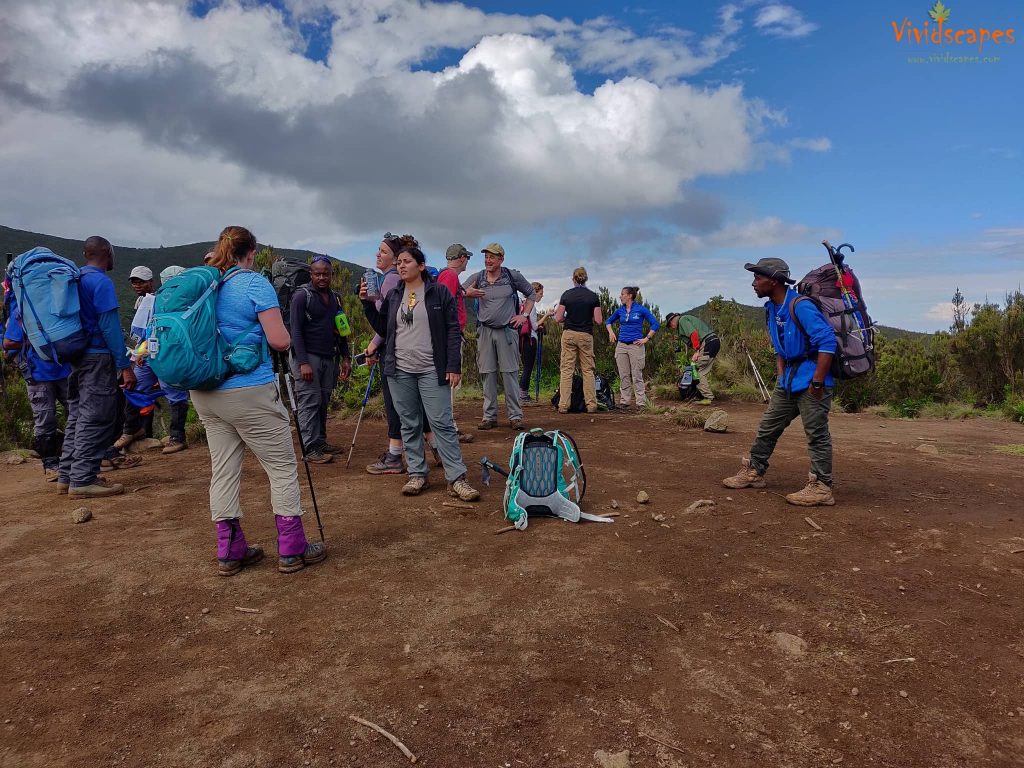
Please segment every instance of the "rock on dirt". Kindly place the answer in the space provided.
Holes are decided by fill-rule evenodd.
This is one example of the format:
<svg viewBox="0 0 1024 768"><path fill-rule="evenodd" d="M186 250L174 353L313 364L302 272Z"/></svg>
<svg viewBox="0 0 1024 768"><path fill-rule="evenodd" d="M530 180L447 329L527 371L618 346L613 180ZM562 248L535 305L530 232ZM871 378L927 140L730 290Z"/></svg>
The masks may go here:
<svg viewBox="0 0 1024 768"><path fill-rule="evenodd" d="M806 654L807 648L807 643L801 638L788 633L779 631L772 633L771 638L779 649L788 655L794 657L800 657Z"/></svg>
<svg viewBox="0 0 1024 768"><path fill-rule="evenodd" d="M92 513L88 508L82 507L74 510L71 514L71 521L76 524L84 523L92 519Z"/></svg>
<svg viewBox="0 0 1024 768"><path fill-rule="evenodd" d="M713 509L717 505L713 500L707 499L699 499L688 506L684 513L691 514L700 511Z"/></svg>
<svg viewBox="0 0 1024 768"><path fill-rule="evenodd" d="M619 507L619 503L614 498L611 502L611 508L614 509L618 509Z"/></svg>
<svg viewBox="0 0 1024 768"><path fill-rule="evenodd" d="M931 455L939 455L939 449L937 445L930 443L925 443L917 446L916 450L924 454Z"/></svg>
<svg viewBox="0 0 1024 768"><path fill-rule="evenodd" d="M645 491L640 491L637 495L636 499L638 503L643 504L648 503L650 499L649 494Z"/></svg>
<svg viewBox="0 0 1024 768"><path fill-rule="evenodd" d="M717 433L724 433L728 431L728 415L726 411L720 409L716 409L709 414L705 423L703 431Z"/></svg>
<svg viewBox="0 0 1024 768"><path fill-rule="evenodd" d="M130 445L125 448L126 453L132 454L136 454L151 450L162 448L164 446L159 439L153 438L144 438L133 441Z"/></svg>
<svg viewBox="0 0 1024 768"><path fill-rule="evenodd" d="M628 749L617 753L609 753L602 750L598 750L593 754L600 768L631 768L630 757L630 753Z"/></svg>
<svg viewBox="0 0 1024 768"><path fill-rule="evenodd" d="M7 465L16 465L25 463L27 458L15 451L9 451L0 454L0 462Z"/></svg>

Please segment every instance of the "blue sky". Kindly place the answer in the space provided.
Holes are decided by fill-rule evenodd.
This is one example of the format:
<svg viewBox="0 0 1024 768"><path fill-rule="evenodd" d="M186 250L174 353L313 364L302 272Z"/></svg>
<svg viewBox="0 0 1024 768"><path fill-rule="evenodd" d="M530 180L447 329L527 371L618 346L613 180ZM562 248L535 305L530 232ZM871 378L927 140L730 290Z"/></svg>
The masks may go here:
<svg viewBox="0 0 1024 768"><path fill-rule="evenodd" d="M855 244L854 264L878 322L925 331L947 327L949 298L958 285L971 302L996 299L1019 285L1024 248L1020 177L1024 162L1019 82L1024 71L1024 42L946 45L896 43L891 22L924 26L931 3L903 2L578 3L534 2L431 3L402 0L276 0L272 3L166 0L147 6L119 0L13 0L0 44L0 173L27 181L0 191L3 224L68 236L100 233L130 246L210 240L225 223L247 223L265 243L309 248L368 264L383 230L413 231L438 265L449 242L462 241L472 250L497 239L507 248L507 264L544 283L553 300L582 262L598 285L638 284L663 310L687 308L717 294L755 304L742 263L768 255L785 257L799 274L823 262L822 238ZM1024 27L1017 2L951 3L945 29ZM928 60L945 55L979 57L970 64Z"/></svg>

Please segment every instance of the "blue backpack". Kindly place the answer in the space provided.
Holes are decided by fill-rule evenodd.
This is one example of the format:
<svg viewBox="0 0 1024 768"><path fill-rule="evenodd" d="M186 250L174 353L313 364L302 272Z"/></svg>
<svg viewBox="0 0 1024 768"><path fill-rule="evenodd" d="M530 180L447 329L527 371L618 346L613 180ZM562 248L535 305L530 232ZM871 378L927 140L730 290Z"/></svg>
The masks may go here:
<svg viewBox="0 0 1024 768"><path fill-rule="evenodd" d="M33 350L45 361L59 363L70 362L81 356L88 347L88 337L81 324L78 285L81 275L79 268L71 261L55 254L45 247L37 247L18 256L8 269L13 293L21 312L25 335Z"/></svg>
<svg viewBox="0 0 1024 768"><path fill-rule="evenodd" d="M222 275L218 269L206 265L188 269L162 285L156 293L153 316L147 335L147 349L150 366L161 382L178 389L201 390L216 389L230 374L250 372L267 358L266 339L260 347L238 343L259 325L258 319L230 343L226 342L217 327L216 307L217 291L222 284L245 270L233 269Z"/></svg>

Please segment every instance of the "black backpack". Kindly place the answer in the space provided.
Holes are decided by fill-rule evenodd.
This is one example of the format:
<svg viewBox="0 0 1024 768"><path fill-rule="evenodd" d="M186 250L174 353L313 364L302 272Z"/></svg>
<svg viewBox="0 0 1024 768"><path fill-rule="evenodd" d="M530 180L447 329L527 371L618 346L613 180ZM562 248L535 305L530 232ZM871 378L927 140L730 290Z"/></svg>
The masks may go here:
<svg viewBox="0 0 1024 768"><path fill-rule="evenodd" d="M271 281L278 298L284 324L290 330L290 309L292 297L297 289L311 282L311 269L308 263L303 260L292 260L285 258L274 262L271 272Z"/></svg>
<svg viewBox="0 0 1024 768"><path fill-rule="evenodd" d="M581 413L586 412L586 408L583 390L583 381L582 376L578 373L573 373L572 388L568 412L573 413ZM552 405L557 408L560 402L560 388L558 388L553 395L551 401Z"/></svg>
<svg viewBox="0 0 1024 768"><path fill-rule="evenodd" d="M596 394L599 410L612 410L616 407L610 383L600 374L595 374L595 380Z"/></svg>

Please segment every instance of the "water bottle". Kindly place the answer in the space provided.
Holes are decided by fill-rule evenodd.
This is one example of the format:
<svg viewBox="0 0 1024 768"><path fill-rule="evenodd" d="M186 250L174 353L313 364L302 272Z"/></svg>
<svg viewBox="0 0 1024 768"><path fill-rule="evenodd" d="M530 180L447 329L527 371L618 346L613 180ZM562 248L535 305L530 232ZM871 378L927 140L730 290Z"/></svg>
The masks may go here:
<svg viewBox="0 0 1024 768"><path fill-rule="evenodd" d="M371 301L376 301L381 298L380 289L380 276L375 270L369 269L364 272L363 279L365 281L367 289L367 299Z"/></svg>
<svg viewBox="0 0 1024 768"><path fill-rule="evenodd" d="M339 309L334 319L337 332L340 337L348 337L351 333L351 328L345 312Z"/></svg>

